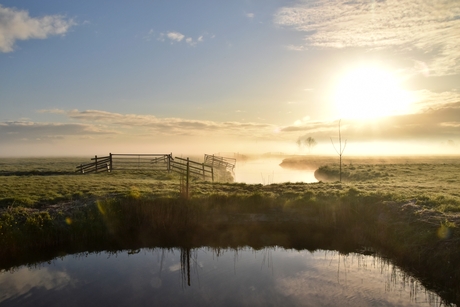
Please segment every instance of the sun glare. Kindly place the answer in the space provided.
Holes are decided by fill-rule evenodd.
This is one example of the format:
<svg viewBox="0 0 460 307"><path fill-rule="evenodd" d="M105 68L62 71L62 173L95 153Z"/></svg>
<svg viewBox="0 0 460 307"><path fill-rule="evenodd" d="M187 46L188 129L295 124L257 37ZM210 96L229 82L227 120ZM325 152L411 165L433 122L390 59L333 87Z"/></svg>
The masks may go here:
<svg viewBox="0 0 460 307"><path fill-rule="evenodd" d="M335 101L338 113L341 118L358 119L369 119L407 113L410 105L410 98L408 93L401 88L396 77L389 72L378 68L361 68L348 72L342 79L339 84L335 93Z"/></svg>

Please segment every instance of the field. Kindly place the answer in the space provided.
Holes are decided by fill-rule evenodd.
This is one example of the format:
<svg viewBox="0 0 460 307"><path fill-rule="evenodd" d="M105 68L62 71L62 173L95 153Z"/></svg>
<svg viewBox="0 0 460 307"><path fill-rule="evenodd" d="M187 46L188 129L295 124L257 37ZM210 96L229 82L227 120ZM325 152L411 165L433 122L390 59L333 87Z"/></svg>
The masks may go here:
<svg viewBox="0 0 460 307"><path fill-rule="evenodd" d="M333 195L352 187L364 194L377 194L383 196L388 200L402 201L416 199L418 204L426 208L448 213L460 212L460 158L451 157L397 158L350 158L344 159L342 183L338 183L339 168L336 159L332 157L294 157L285 159L282 164L283 167L300 169L317 169L315 176L322 182L314 184L298 184L292 183L267 185L225 184L212 184L208 182L196 181L191 186L191 195L196 197L215 193L246 194L256 192L295 195L309 191L314 194L321 193ZM0 208L20 206L34 208L76 200L114 195L126 195L130 193L136 193L158 197L177 197L179 193L179 177L173 173L159 172L121 172L90 174L75 174L75 166L86 160L82 158L44 158L42 159L0 159Z"/></svg>
<svg viewBox="0 0 460 307"><path fill-rule="evenodd" d="M260 184L192 182L190 199L181 199L179 177L173 173L133 172L121 172L90 174L74 173L75 166L82 162L82 158L36 159L0 159L0 263L3 270L25 263L33 263L30 251L49 249L79 242L77 246L102 245L115 241L119 248L136 248L158 244L162 246L213 246L217 248L227 246L283 246L287 248L308 248L312 239L317 246L324 246L346 252L360 250L371 250L391 259L425 282L449 302L460 301L460 290L457 286L460 281L460 235L458 229L460 222L460 159L455 157L387 158L350 158L344 160L342 182L337 181L339 170L336 159L331 157L287 157L281 166L299 169L315 169L319 183L288 183L264 185Z"/></svg>

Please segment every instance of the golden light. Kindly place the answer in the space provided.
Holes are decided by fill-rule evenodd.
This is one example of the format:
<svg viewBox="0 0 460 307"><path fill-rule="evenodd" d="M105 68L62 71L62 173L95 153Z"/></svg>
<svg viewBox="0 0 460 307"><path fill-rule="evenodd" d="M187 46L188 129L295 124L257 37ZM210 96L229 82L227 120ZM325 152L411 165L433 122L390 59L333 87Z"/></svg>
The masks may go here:
<svg viewBox="0 0 460 307"><path fill-rule="evenodd" d="M341 80L335 93L335 101L339 117L353 119L368 119L393 115L403 114L408 112L411 101L410 95L400 87L398 80L394 75L389 72L379 68L373 67L365 67L353 70L346 74Z"/></svg>

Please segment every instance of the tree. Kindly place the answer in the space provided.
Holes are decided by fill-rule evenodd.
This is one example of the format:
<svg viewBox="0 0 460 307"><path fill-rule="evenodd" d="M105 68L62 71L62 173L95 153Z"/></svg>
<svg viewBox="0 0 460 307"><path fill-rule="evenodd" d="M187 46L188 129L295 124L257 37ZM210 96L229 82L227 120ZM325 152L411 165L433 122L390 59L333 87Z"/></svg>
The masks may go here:
<svg viewBox="0 0 460 307"><path fill-rule="evenodd" d="M305 137L307 136L302 136L298 138L297 143L299 147L301 147L305 146L308 148L308 152L310 153L312 148L317 145L317 143L314 138L310 137L312 136Z"/></svg>
<svg viewBox="0 0 460 307"><path fill-rule="evenodd" d="M340 183L342 179L342 156L344 151L346 147L347 140L345 140L343 147L342 149L341 127L341 120L339 120L338 129L339 127L339 148L337 149L331 137L331 142L335 150L339 156L339 173Z"/></svg>
<svg viewBox="0 0 460 307"><path fill-rule="evenodd" d="M308 148L310 154L311 149L318 143L312 138L312 137L308 137L306 140L306 144Z"/></svg>

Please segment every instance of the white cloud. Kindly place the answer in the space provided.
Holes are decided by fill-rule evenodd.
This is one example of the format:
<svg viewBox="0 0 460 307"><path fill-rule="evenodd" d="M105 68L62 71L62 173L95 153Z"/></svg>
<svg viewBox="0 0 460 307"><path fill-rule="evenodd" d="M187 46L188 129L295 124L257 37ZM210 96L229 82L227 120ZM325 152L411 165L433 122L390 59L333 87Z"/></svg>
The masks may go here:
<svg viewBox="0 0 460 307"><path fill-rule="evenodd" d="M54 35L63 35L68 32L69 29L76 24L72 19L66 19L65 16L59 15L49 15L39 18L30 17L28 12L23 10L18 10L14 8L7 8L0 5L0 51L5 53L14 51L15 42L18 40L39 39L44 39Z"/></svg>
<svg viewBox="0 0 460 307"><path fill-rule="evenodd" d="M416 51L431 58L428 65L431 72L435 75L460 73L460 7L457 0L436 1L428 0L413 0L401 1L397 0L377 1L318 0L291 7L283 7L275 14L275 23L281 26L291 27L299 31L303 31L307 33L305 40L307 46L313 46L330 48L361 47L374 49L383 48L395 48L401 52L409 52ZM294 50L300 50L298 46L290 46Z"/></svg>
<svg viewBox="0 0 460 307"><path fill-rule="evenodd" d="M167 38L171 43L178 42L184 42L190 46L194 46L204 41L204 35L199 36L196 40L191 37L187 37L183 34L181 33L176 31L172 31L172 32L163 33L159 33L158 40L164 42ZM153 34L153 30L150 30L149 34L145 37L148 38ZM214 35L210 38L214 38L215 36Z"/></svg>
<svg viewBox="0 0 460 307"><path fill-rule="evenodd" d="M253 17L254 19L255 14L253 13L247 13L246 16L247 17L252 19Z"/></svg>
<svg viewBox="0 0 460 307"><path fill-rule="evenodd" d="M189 37L187 38L185 39L187 40L185 40L187 44L189 44L190 46L194 46L198 43L194 41L193 40L193 39Z"/></svg>
<svg viewBox="0 0 460 307"><path fill-rule="evenodd" d="M176 41L179 42L183 40L185 36L182 34L178 32L169 32L165 35L172 41Z"/></svg>

